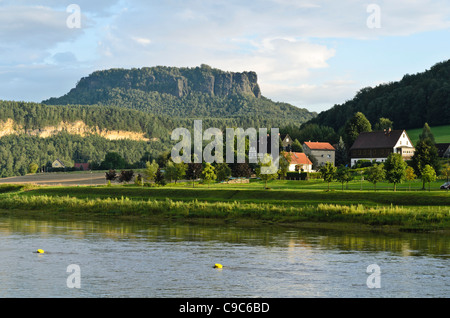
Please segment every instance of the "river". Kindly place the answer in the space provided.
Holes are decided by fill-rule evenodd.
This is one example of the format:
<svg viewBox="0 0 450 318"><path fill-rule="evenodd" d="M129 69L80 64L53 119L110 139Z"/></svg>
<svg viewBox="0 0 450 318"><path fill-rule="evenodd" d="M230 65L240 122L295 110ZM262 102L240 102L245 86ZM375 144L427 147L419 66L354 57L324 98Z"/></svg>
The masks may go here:
<svg viewBox="0 0 450 318"><path fill-rule="evenodd" d="M8 217L1 217L0 222L0 297L25 298L57 298L176 297L244 297L283 298L287 297L368 298L428 297L447 298L450 290L449 267L450 237L436 234L343 233L335 230L310 230L273 226L241 227L230 225L154 224L149 222L98 220L43 220ZM223 264L223 269L212 268L215 263ZM43 249L46 253L36 254L37 249Z"/></svg>

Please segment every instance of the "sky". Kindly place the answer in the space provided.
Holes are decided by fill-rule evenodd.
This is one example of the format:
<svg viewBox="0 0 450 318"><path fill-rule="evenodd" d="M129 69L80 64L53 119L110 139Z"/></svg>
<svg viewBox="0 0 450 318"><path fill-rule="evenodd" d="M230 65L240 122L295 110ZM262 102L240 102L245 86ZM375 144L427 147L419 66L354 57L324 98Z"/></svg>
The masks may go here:
<svg viewBox="0 0 450 318"><path fill-rule="evenodd" d="M351 99L362 88L400 80L406 74L413 74L425 71L437 63L450 59L450 2L446 0L327 0L209 0L167 0L163 1L143 0L0 0L0 99L36 102L66 94L79 80L95 71L113 68L136 68L158 66L194 67L206 64L212 67L233 72L256 71L263 96L275 101L284 102L313 111L320 112Z"/></svg>

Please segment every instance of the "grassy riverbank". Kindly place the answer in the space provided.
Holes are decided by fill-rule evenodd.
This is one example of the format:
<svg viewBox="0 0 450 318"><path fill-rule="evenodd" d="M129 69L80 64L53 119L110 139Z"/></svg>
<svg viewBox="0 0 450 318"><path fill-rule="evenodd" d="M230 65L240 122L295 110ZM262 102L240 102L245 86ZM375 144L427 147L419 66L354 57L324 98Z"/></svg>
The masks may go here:
<svg viewBox="0 0 450 318"><path fill-rule="evenodd" d="M17 185L0 186L0 214L11 215L20 212L54 216L65 215L86 217L93 216L148 218L187 220L206 220L210 222L246 222L300 225L310 223L326 226L341 224L378 228L393 228L412 231L450 230L450 194L445 191L396 192L390 191L334 191L288 188L282 187L278 189L264 190L259 183L251 185L227 185L208 188L204 186L193 188L183 185L156 188L127 186L99 187L45 187Z"/></svg>

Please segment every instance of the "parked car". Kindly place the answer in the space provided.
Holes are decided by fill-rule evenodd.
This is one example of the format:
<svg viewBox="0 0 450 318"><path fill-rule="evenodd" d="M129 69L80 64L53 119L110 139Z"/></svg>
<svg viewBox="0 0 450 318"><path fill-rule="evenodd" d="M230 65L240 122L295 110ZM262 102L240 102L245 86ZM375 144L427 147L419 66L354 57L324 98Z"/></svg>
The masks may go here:
<svg viewBox="0 0 450 318"><path fill-rule="evenodd" d="M443 185L441 185L440 189L444 189L449 190L450 188L450 182L448 182L444 183Z"/></svg>

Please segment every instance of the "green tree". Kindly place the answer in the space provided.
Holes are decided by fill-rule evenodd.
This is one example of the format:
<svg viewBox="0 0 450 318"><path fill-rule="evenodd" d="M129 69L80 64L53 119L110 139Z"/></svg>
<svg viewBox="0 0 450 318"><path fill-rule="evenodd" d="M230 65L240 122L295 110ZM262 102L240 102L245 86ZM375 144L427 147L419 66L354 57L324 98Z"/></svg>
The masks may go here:
<svg viewBox="0 0 450 318"><path fill-rule="evenodd" d="M442 171L442 175L447 178L447 182L449 181L450 175L450 164L446 164L443 168Z"/></svg>
<svg viewBox="0 0 450 318"><path fill-rule="evenodd" d="M416 146L414 154L411 161L416 174L420 179L424 166L428 165L432 166L435 171L440 171L440 164L439 160L438 151L436 147L430 138L426 138L419 141ZM425 189L425 183L423 183L422 189Z"/></svg>
<svg viewBox="0 0 450 318"><path fill-rule="evenodd" d="M418 176L414 173L414 169L410 166L408 166L405 171L405 179L410 182L416 179L417 177ZM411 190L411 183L409 183L409 190Z"/></svg>
<svg viewBox="0 0 450 318"><path fill-rule="evenodd" d="M336 178L342 185L342 190L344 190L344 183L347 183L347 187L348 189L348 184L352 179L353 181L353 176L351 172L350 173L350 168L347 167L343 165L340 165L336 172Z"/></svg>
<svg viewBox="0 0 450 318"><path fill-rule="evenodd" d="M298 139L294 139L294 140L291 147L293 153L294 152L303 152L303 148L299 140Z"/></svg>
<svg viewBox="0 0 450 318"><path fill-rule="evenodd" d="M38 166L36 163L31 163L28 168L28 172L32 174L35 174L37 171L39 167Z"/></svg>
<svg viewBox="0 0 450 318"><path fill-rule="evenodd" d="M260 160L256 169L256 173L257 177L258 177L265 182L264 188L267 189L267 182L278 177L278 170L275 166L272 161L272 157L268 154L266 153L262 159Z"/></svg>
<svg viewBox="0 0 450 318"><path fill-rule="evenodd" d="M217 178L217 176L215 172L215 167L209 163L207 162L204 167L202 172L203 180L204 182L208 184L208 189L211 182L216 180Z"/></svg>
<svg viewBox="0 0 450 318"><path fill-rule="evenodd" d="M105 155L105 157L100 166L100 168L104 170L115 169L122 169L126 168L127 163L124 158L121 157L118 153L114 152L110 152Z"/></svg>
<svg viewBox="0 0 450 318"><path fill-rule="evenodd" d="M433 167L429 165L425 165L425 166L422 170L421 174L421 178L424 184L427 183L429 183L429 190L430 192L431 182L434 182L436 179L436 173Z"/></svg>
<svg viewBox="0 0 450 318"><path fill-rule="evenodd" d="M368 168L367 179L370 182L374 184L374 189L376 192L376 184L384 180L386 176L386 172L383 164L375 164Z"/></svg>
<svg viewBox="0 0 450 318"><path fill-rule="evenodd" d="M378 121L374 126L374 130L377 131L392 129L393 129L393 123L390 119L382 117L380 117Z"/></svg>
<svg viewBox="0 0 450 318"><path fill-rule="evenodd" d="M193 187L195 187L195 180L196 180L200 177L202 172L202 168L203 168L201 163L188 163L187 165L186 176L188 180L192 180L193 184Z"/></svg>
<svg viewBox="0 0 450 318"><path fill-rule="evenodd" d="M144 179L142 175L143 174L139 174L135 177L135 181L134 182L136 186L143 186L144 184Z"/></svg>
<svg viewBox="0 0 450 318"><path fill-rule="evenodd" d="M334 180L336 176L336 174L337 168L330 162L326 162L325 165L324 165L319 168L319 172L320 172L322 177L328 184L328 192L330 189L330 182Z"/></svg>
<svg viewBox="0 0 450 318"><path fill-rule="evenodd" d="M340 136L339 141L336 148L335 155L335 165L337 166L344 165L344 166L348 164L349 162L347 149L343 140L342 136Z"/></svg>
<svg viewBox="0 0 450 318"><path fill-rule="evenodd" d="M372 130L370 122L362 112L358 112L350 119L349 119L344 127L345 137L345 142L348 148L350 148L361 132L369 132Z"/></svg>
<svg viewBox="0 0 450 318"><path fill-rule="evenodd" d="M176 163L175 166L176 170L176 174L175 183L179 180L180 180L184 177L185 177L188 166L183 162L179 163Z"/></svg>
<svg viewBox="0 0 450 318"><path fill-rule="evenodd" d="M155 177L155 182L157 185L164 186L166 185L166 182L165 177L161 170L162 169L158 167Z"/></svg>
<svg viewBox="0 0 450 318"><path fill-rule="evenodd" d="M430 139L433 144L435 144L435 138L431 131L431 129L428 124L429 123L425 123L421 134L419 136L419 140L421 140Z"/></svg>
<svg viewBox="0 0 450 318"><path fill-rule="evenodd" d="M146 179L151 180L151 181L155 180L156 175L159 168L159 166L155 160L153 160L151 164L148 160L146 163L146 166L144 172L143 172Z"/></svg>
<svg viewBox="0 0 450 318"><path fill-rule="evenodd" d="M220 181L224 181L228 179L231 175L231 169L228 165L227 163L218 163L216 166L216 170L217 180Z"/></svg>
<svg viewBox="0 0 450 318"><path fill-rule="evenodd" d="M171 181L175 179L175 183L179 180L180 180L185 176L187 168L187 166L184 162L178 163L173 163L173 161L169 160L166 165L165 170L165 175L166 179Z"/></svg>
<svg viewBox="0 0 450 318"><path fill-rule="evenodd" d="M389 182L394 184L394 191L396 191L396 185L405 179L406 169L407 165L405 161L403 159L401 155L402 154L391 153L387 158L384 164L384 165L386 172L386 178Z"/></svg>
<svg viewBox="0 0 450 318"><path fill-rule="evenodd" d="M169 160L166 165L165 168L165 175L168 181L177 180L177 170L174 162L170 160Z"/></svg>
<svg viewBox="0 0 450 318"><path fill-rule="evenodd" d="M282 152L279 157L279 171L278 171L280 178L285 179L289 170L290 153L286 152Z"/></svg>

